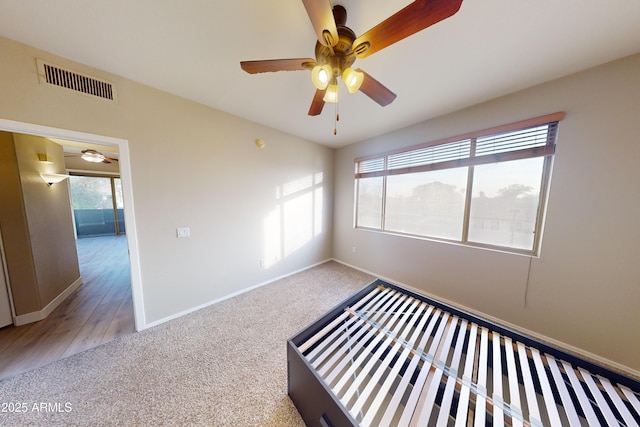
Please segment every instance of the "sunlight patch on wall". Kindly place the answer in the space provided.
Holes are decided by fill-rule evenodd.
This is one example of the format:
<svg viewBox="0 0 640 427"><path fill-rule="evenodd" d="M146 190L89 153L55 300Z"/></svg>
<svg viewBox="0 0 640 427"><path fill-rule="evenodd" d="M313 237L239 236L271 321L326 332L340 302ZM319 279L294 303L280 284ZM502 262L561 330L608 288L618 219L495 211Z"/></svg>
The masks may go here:
<svg viewBox="0 0 640 427"><path fill-rule="evenodd" d="M308 175L281 185L275 188L275 200L276 204L264 219L264 250L261 262L262 268L268 268L300 249L322 233L323 211L323 172Z"/></svg>

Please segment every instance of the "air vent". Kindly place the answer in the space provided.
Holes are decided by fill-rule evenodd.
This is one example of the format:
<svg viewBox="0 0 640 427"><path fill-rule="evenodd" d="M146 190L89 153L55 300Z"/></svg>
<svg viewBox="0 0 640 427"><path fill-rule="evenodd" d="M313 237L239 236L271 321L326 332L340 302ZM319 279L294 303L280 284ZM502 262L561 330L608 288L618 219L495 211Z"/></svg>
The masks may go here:
<svg viewBox="0 0 640 427"><path fill-rule="evenodd" d="M37 60L38 72L41 82L73 90L85 94L98 97L104 99L114 101L116 100L115 88L113 84L107 81L85 75L45 62L41 60Z"/></svg>

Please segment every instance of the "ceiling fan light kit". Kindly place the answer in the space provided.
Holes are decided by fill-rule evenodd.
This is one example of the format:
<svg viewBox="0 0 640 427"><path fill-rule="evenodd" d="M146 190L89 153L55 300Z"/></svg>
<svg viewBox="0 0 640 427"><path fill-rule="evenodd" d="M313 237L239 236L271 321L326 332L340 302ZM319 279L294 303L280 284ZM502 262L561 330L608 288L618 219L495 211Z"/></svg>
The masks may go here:
<svg viewBox="0 0 640 427"><path fill-rule="evenodd" d="M98 152L94 150L83 150L81 156L82 159L89 162L96 163L104 162L105 160L105 156L101 153Z"/></svg>
<svg viewBox="0 0 640 427"><path fill-rule="evenodd" d="M338 91L337 78L342 79L350 94L360 91L366 95L381 106L386 106L396 98L396 94L362 70L350 68L357 58L364 58L453 15L460 9L463 0L416 0L358 37L351 29L346 26L347 14L346 9L340 5L331 6L330 0L302 0L317 37L315 52L315 60L308 58L245 61L241 61L241 68L251 74L266 72L311 70L311 78L316 90L308 114L314 116L321 113L325 103L338 103Z"/></svg>
<svg viewBox="0 0 640 427"><path fill-rule="evenodd" d="M364 74L351 68L346 68L342 73L342 79L345 84L347 88L349 93L352 94L359 90L363 82L364 78Z"/></svg>
<svg viewBox="0 0 640 427"><path fill-rule="evenodd" d="M110 157L96 150L92 149L84 149L79 154L73 153L65 153L65 157L72 157L79 156L82 160L93 163L104 163L108 164L114 162L118 162L118 159L114 157Z"/></svg>
<svg viewBox="0 0 640 427"><path fill-rule="evenodd" d="M333 71L328 63L323 65L317 65L312 69L312 73L311 75L313 84L317 89L322 90L326 89L333 73Z"/></svg>
<svg viewBox="0 0 640 427"><path fill-rule="evenodd" d="M338 86L336 81L335 83L333 83L328 85L323 98L323 101L327 103L338 103Z"/></svg>

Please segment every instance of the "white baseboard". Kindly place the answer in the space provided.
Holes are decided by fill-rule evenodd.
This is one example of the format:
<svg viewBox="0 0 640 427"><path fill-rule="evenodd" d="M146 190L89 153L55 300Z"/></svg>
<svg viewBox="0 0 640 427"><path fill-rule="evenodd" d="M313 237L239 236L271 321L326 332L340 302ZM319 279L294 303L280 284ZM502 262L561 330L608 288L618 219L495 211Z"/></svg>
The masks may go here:
<svg viewBox="0 0 640 427"><path fill-rule="evenodd" d="M79 277L61 293L46 306L41 310L17 316L14 319L14 326L20 326L45 319L49 315L75 290L82 284L82 277Z"/></svg>
<svg viewBox="0 0 640 427"><path fill-rule="evenodd" d="M592 362L622 373L635 379L640 379L640 371L634 369L579 348L508 322L503 320L473 309L439 296L397 281L360 268L337 259L331 259L334 261L349 267L371 275L386 281L390 283L398 285L416 293L451 306L460 310L474 315L506 328L514 331L575 355Z"/></svg>
<svg viewBox="0 0 640 427"><path fill-rule="evenodd" d="M327 259L308 266L274 278L269 280L241 290L224 296L192 308L161 319L150 323L145 323L144 327L139 330L141 330L157 326L168 321L175 319L226 300L277 281L325 263L330 261L333 259Z"/></svg>

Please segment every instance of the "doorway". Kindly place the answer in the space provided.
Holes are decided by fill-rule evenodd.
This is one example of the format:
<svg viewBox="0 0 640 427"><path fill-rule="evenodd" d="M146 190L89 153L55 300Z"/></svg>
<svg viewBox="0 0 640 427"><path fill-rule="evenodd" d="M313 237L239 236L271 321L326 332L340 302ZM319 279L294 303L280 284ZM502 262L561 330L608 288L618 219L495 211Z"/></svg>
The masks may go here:
<svg viewBox="0 0 640 427"><path fill-rule="evenodd" d="M121 188L122 206L116 208L116 215L119 208L122 232L126 221L126 235L120 237L126 244L125 257L128 264L127 275L129 279L131 299L130 303L133 309L133 324L130 331L139 331L145 328L138 250L135 221L133 210L133 191L131 181L131 168L129 159L128 142L122 139L84 133L8 120L0 119L0 130L15 133L33 135L37 136L95 144L116 146L120 156L120 177L117 185ZM114 222L118 223L118 218L114 218Z"/></svg>
<svg viewBox="0 0 640 427"><path fill-rule="evenodd" d="M0 118L0 129L9 132L28 134L45 137L84 142L92 144L101 144L117 146L120 156L119 161L123 192L124 204L124 216L127 227L127 232L126 236L128 245L135 324L136 331L140 331L146 328L138 247L136 225L134 213L133 190L131 178L131 168L128 141L124 139L69 130L4 119Z"/></svg>

